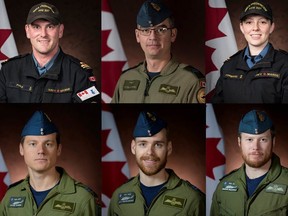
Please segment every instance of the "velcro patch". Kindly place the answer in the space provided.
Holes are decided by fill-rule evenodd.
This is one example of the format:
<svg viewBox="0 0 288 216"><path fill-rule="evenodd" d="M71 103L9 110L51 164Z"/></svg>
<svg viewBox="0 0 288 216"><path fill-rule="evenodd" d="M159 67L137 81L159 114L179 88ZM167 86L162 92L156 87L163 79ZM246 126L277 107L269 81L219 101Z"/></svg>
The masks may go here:
<svg viewBox="0 0 288 216"><path fill-rule="evenodd" d="M243 79L243 75L227 74L226 73L224 77L226 78L233 79Z"/></svg>
<svg viewBox="0 0 288 216"><path fill-rule="evenodd" d="M134 192L127 192L125 193L120 193L118 196L118 204L121 204L134 203L136 199L136 196Z"/></svg>
<svg viewBox="0 0 288 216"><path fill-rule="evenodd" d="M125 80L123 88L123 90L138 90L138 88L140 84L140 80Z"/></svg>
<svg viewBox="0 0 288 216"><path fill-rule="evenodd" d="M167 196L164 196L163 204L166 205L175 207L180 208L184 208L186 201L186 199L182 198L175 197L166 195Z"/></svg>
<svg viewBox="0 0 288 216"><path fill-rule="evenodd" d="M279 184L270 183L268 186L267 185L265 191L268 193L275 193L282 194L286 194L287 189L287 185Z"/></svg>
<svg viewBox="0 0 288 216"><path fill-rule="evenodd" d="M71 213L73 213L75 209L76 205L76 203L63 201L55 200L53 203L53 208L54 210L63 211Z"/></svg>
<svg viewBox="0 0 288 216"><path fill-rule="evenodd" d="M256 74L255 77L260 78L275 78L279 79L280 78L280 74L279 73L267 72L260 72Z"/></svg>
<svg viewBox="0 0 288 216"><path fill-rule="evenodd" d="M226 182L226 181L223 183L222 190L223 191L237 192L238 190L238 186L233 182Z"/></svg>
<svg viewBox="0 0 288 216"><path fill-rule="evenodd" d="M9 201L9 206L7 207L14 208L20 208L24 207L26 197L11 197Z"/></svg>
<svg viewBox="0 0 288 216"><path fill-rule="evenodd" d="M77 94L78 97L83 101L84 101L95 96L99 94L99 91L95 88L97 87L93 86L85 90L78 93Z"/></svg>
<svg viewBox="0 0 288 216"><path fill-rule="evenodd" d="M161 84L159 90L159 92L165 93L167 94L178 95L178 93L180 89L181 88L177 86L173 86L165 84Z"/></svg>

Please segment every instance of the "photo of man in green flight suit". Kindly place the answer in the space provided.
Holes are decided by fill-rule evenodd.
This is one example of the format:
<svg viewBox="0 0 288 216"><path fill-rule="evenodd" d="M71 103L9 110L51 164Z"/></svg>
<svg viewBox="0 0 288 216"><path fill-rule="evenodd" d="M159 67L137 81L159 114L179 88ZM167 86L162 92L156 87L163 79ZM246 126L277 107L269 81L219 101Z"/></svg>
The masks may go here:
<svg viewBox="0 0 288 216"><path fill-rule="evenodd" d="M171 169L166 168L167 158L172 152L172 143L169 139L167 123L154 112L146 111L142 111L139 116L133 134L134 138L131 143L131 152L135 156L136 162L139 168L139 174L115 190L111 199L108 214L110 216L149 216L163 216L181 215L189 216L196 215L205 215L205 195L193 185L177 176L175 172Z"/></svg>
<svg viewBox="0 0 288 216"><path fill-rule="evenodd" d="M212 203L210 215L215 216L227 215L246 216L266 215L281 216L288 216L288 169L281 165L279 157L273 152L275 144L275 128L271 119L264 111L253 110L244 115L239 124L238 137L238 142L244 163L239 169L233 171L221 179L214 193Z"/></svg>
<svg viewBox="0 0 288 216"><path fill-rule="evenodd" d="M18 216L31 215L46 216L50 215L57 216L67 215L82 216L96 216L101 215L101 208L96 194L85 185L75 180L67 174L63 168L56 166L57 159L61 154L62 146L60 140L60 134L56 126L43 111L36 111L24 127L21 135L22 139L19 145L19 151L21 156L23 156L28 169L28 175L25 179L11 185L5 195L1 203L0 215L7 216Z"/></svg>

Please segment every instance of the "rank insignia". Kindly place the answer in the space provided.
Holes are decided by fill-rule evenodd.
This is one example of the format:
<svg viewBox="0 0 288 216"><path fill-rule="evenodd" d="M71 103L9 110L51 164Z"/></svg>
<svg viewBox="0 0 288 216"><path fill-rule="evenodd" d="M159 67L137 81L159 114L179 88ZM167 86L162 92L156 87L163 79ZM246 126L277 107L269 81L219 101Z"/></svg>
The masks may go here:
<svg viewBox="0 0 288 216"><path fill-rule="evenodd" d="M87 64L83 62L80 62L81 67L84 69L91 69L91 67Z"/></svg>

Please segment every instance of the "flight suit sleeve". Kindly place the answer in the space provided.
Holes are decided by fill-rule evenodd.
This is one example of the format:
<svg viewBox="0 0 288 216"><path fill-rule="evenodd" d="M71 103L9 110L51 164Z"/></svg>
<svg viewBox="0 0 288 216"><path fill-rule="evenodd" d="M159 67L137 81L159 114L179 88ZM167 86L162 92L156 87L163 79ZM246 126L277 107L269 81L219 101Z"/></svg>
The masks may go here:
<svg viewBox="0 0 288 216"><path fill-rule="evenodd" d="M117 202L115 192L114 193L111 198L108 210L108 215L106 216L117 216L120 214L117 214L115 209L117 208Z"/></svg>
<svg viewBox="0 0 288 216"><path fill-rule="evenodd" d="M201 216L205 215L206 210L205 199L205 195L201 195L198 201L196 202L198 203L193 203L193 206L191 206L191 212L193 212L193 214L191 215L196 216Z"/></svg>
<svg viewBox="0 0 288 216"><path fill-rule="evenodd" d="M101 216L101 208L100 203L98 199L98 198L94 197L96 198L91 198L86 204L86 205L83 209L82 214L78 215L85 216L92 216L90 215L97 216Z"/></svg>
<svg viewBox="0 0 288 216"><path fill-rule="evenodd" d="M212 202L210 210L210 216L218 216L219 214L219 207L217 201L217 188L214 193L212 198Z"/></svg>
<svg viewBox="0 0 288 216"><path fill-rule="evenodd" d="M120 99L120 79L119 79L115 88L111 103L119 103Z"/></svg>
<svg viewBox="0 0 288 216"><path fill-rule="evenodd" d="M204 86L201 85L201 83L205 83L205 80L199 79L200 80L195 80L193 84L190 92L188 96L188 103L205 103L205 90Z"/></svg>
<svg viewBox="0 0 288 216"><path fill-rule="evenodd" d="M285 68L286 74L285 72L286 77L284 79L282 88L283 88L282 103L288 103L288 65L287 63Z"/></svg>

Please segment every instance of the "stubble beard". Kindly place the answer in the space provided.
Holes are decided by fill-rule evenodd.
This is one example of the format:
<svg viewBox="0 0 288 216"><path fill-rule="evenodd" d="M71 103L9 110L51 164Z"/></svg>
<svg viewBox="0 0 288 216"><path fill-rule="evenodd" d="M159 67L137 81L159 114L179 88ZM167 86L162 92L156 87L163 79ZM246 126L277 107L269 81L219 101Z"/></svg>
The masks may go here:
<svg viewBox="0 0 288 216"><path fill-rule="evenodd" d="M161 161L159 157L151 156L143 156L139 158L141 159L136 159L137 164L140 169L144 174L148 176L152 176L158 173L163 169L166 167L167 159L167 154L164 159ZM155 166L147 167L143 164L143 160L148 160L146 159L153 160L159 162Z"/></svg>
<svg viewBox="0 0 288 216"><path fill-rule="evenodd" d="M253 160L249 159L249 155L244 155L242 151L242 157L245 163L246 164L251 167L254 168L259 168L263 166L271 160L273 152L271 146L271 148L268 154L262 154L265 156L261 159L257 160Z"/></svg>

